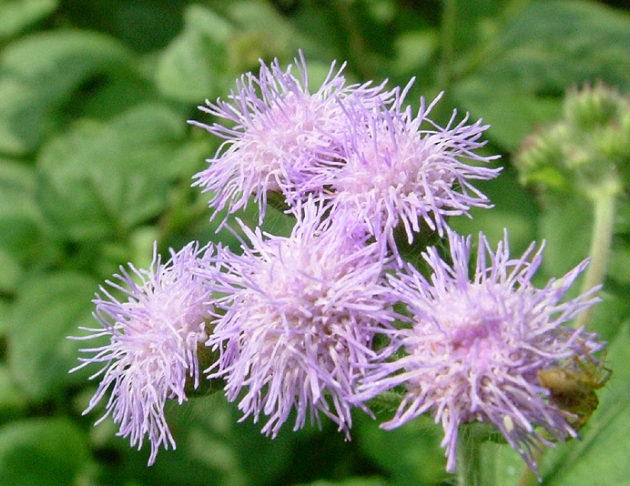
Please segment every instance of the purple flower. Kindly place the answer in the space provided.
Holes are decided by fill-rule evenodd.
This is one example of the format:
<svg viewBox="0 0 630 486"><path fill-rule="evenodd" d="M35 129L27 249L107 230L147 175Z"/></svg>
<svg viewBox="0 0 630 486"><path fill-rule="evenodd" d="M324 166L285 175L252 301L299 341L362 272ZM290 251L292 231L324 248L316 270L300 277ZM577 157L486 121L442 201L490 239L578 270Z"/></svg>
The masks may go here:
<svg viewBox="0 0 630 486"><path fill-rule="evenodd" d="M90 412L111 388L111 395L106 405L106 412L97 424L110 415L120 427L118 435L130 438L131 445L141 447L146 435L151 445L150 466L154 462L160 445L176 447L164 414L165 401L176 399L180 404L187 399L184 388L189 377L195 388L199 385L200 372L196 349L207 340L206 324L212 315L210 291L197 274L198 269L207 265L214 250L210 247L199 248L197 244L191 243L176 253L171 250L171 257L164 265L155 248L150 270L139 270L130 264L131 273L121 266L121 275L115 275L117 281L106 281L110 288L123 294L124 300L118 300L109 289L101 287L102 296L97 294L94 302L96 306L95 317L102 327L98 329L83 329L93 333L80 339L109 338L109 342L101 347L81 350L94 356L80 359L83 363L72 371L94 363L105 363L104 367L90 378L102 377L100 385L84 413Z"/></svg>
<svg viewBox="0 0 630 486"><path fill-rule="evenodd" d="M592 295L594 290L562 304L563 296L587 264L586 260L560 279L550 281L542 290L534 287L531 281L542 260L542 248L534 254L533 243L521 258L510 258L507 236L494 253L484 235L480 235L474 275L469 279L471 240L449 232L452 264L441 258L436 248L429 248L423 256L432 273L430 281L410 266L389 280L414 320L413 328L401 330L399 340L407 354L396 361L380 365L363 385L363 395L374 396L397 385L405 385L406 393L393 419L381 425L387 429L395 428L427 412L432 413L436 422L441 422L445 432L442 445L446 447L447 470L455 469L458 426L471 422L489 422L501 432L509 444L520 453L534 471L536 467L534 452L540 443L550 445L549 436L561 441L578 434L571 424L575 417L550 401L550 391L540 385L537 372L571 363L574 359L593 360L590 355L604 346L594 335L562 325L597 301ZM537 428L545 429L548 433L540 434Z"/></svg>
<svg viewBox="0 0 630 486"><path fill-rule="evenodd" d="M280 192L289 203L301 198L303 194L314 189L322 190L317 178L320 168L338 162L338 146L341 135L347 128L347 121L340 103L359 98L367 107L392 97L392 93L383 92L383 85L370 88L370 83L348 86L342 74L345 64L337 71L333 62L327 77L319 89L313 93L309 91L306 63L302 56L296 62L299 77L293 76L291 66L284 72L277 58L269 67L262 62L259 76L248 73L241 77L236 90L229 95L229 102L219 100L215 103L207 102L208 107L199 107L202 111L234 123L231 128L215 123L208 125L192 121L196 125L225 140L214 157L208 160L210 167L195 175L196 185L213 194L209 204L217 211L226 208L230 215L245 206L252 195L259 206L261 224L264 217L269 192Z"/></svg>
<svg viewBox="0 0 630 486"><path fill-rule="evenodd" d="M238 406L246 418L251 415L257 423L261 414L269 417L261 432L275 436L293 409L297 410L294 431L304 426L307 415L320 426L320 412L330 418L347 434L351 424L349 397L354 394L359 378L369 363L385 358L388 348L374 349L375 336L392 328L391 323L397 316L392 307L392 296L384 277L384 270L391 264L384 256L382 245L366 242L365 233L350 220L341 218L334 223L321 223L319 207L309 202L303 207L291 237L273 236L242 227L253 247L240 256L225 251L221 259L225 274L210 276L217 284L216 290L225 296L217 299L217 308L225 314L219 318L206 344L221 356L209 371L209 378L225 378L227 398L231 401L240 400Z"/></svg>
<svg viewBox="0 0 630 486"><path fill-rule="evenodd" d="M488 180L497 176L500 170L477 165L466 164L466 160L485 164L498 157L477 155L473 151L486 144L479 140L487 126L478 121L468 126L468 117L455 124L456 111L445 128L441 128L427 117L441 96L440 94L427 108L423 99L418 113L414 117L410 107L401 109L409 84L390 106L382 105L364 106L359 101L345 106L348 119L348 128L345 134L343 154L345 164L327 169L328 179L323 182L328 189L325 193L333 205L332 215L339 210L350 211L367 224L375 236L384 236L396 253L393 231L399 224L403 227L411 245L414 233L420 232L421 222L441 235L447 226L446 217L454 215L468 215L471 207L490 207L489 200L471 184L471 180ZM430 125L430 129L421 128L425 124Z"/></svg>

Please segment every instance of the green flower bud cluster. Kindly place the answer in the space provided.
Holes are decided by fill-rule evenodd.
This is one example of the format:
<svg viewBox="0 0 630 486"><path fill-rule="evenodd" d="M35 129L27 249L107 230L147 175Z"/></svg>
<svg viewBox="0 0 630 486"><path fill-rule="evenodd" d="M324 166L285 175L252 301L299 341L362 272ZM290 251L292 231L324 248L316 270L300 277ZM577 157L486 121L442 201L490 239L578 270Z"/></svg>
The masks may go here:
<svg viewBox="0 0 630 486"><path fill-rule="evenodd" d="M515 158L515 163L519 171L521 182L526 185L534 185L544 193L551 192L584 195L592 199L603 191L617 193L630 183L630 98L622 96L619 92L598 82L595 86L586 85L582 90L571 89L565 98L562 118L553 124L540 129L525 139Z"/></svg>

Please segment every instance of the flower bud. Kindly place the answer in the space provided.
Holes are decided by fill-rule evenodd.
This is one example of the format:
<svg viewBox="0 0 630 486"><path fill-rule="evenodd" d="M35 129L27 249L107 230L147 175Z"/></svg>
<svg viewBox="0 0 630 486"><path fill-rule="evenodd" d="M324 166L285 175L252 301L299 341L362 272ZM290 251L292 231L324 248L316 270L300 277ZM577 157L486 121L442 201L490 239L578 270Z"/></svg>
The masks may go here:
<svg viewBox="0 0 630 486"><path fill-rule="evenodd" d="M515 157L515 163L520 173L520 181L527 185L535 185L543 192L577 193L591 198L602 189L620 191L628 177L630 165L630 99L623 96L617 91L598 82L595 86L586 85L582 90L573 89L568 92L564 102L563 117L553 124L527 137Z"/></svg>

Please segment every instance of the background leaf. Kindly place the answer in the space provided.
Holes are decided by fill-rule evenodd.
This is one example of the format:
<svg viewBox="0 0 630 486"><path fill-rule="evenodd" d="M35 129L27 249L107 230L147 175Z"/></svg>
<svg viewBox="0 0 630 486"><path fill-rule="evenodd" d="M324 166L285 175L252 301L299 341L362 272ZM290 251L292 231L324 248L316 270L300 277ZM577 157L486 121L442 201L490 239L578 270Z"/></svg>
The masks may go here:
<svg viewBox="0 0 630 486"><path fill-rule="evenodd" d="M15 42L4 50L0 64L0 152L22 155L34 151L44 138L62 126L62 110L84 83L97 75L113 75L116 70L133 68L129 52L117 41L93 32L66 31L38 33Z"/></svg>
<svg viewBox="0 0 630 486"><path fill-rule="evenodd" d="M434 424L430 417L422 417L394 430L388 431L380 429L374 421L358 421L357 437L364 452L383 468L391 478L390 484L399 486L426 485L442 483L446 478L444 452L439 446L441 431L439 427Z"/></svg>
<svg viewBox="0 0 630 486"><path fill-rule="evenodd" d="M15 35L46 17L56 10L58 6L57 0L4 0L0 2L0 41Z"/></svg>
<svg viewBox="0 0 630 486"><path fill-rule="evenodd" d="M560 115L560 97L568 87L600 80L625 90L630 89L627 73L630 68L630 17L592 2L555 0L534 2L510 23L488 50L479 51L469 58L471 72L455 85L454 96L466 109L493 125L490 133L498 143L514 150L523 139L535 126Z"/></svg>
<svg viewBox="0 0 630 486"><path fill-rule="evenodd" d="M146 221L160 213L168 202L165 196L169 185L182 168L177 163L186 128L181 116L164 106L155 104L135 107L107 123L87 121L76 125L73 130L54 140L43 150L38 162L37 200L43 213L56 231L66 238L73 240L93 240L128 233L133 226Z"/></svg>
<svg viewBox="0 0 630 486"><path fill-rule="evenodd" d="M483 154L501 154L495 166L505 167L497 179L476 184L493 202L493 209L473 209L471 219L452 217L448 223L463 234L485 233L494 245L508 228L512 255L519 255L534 240L547 242L540 282L560 275L588 256L592 213L582 201L540 198L520 184L511 157L528 132L544 129L559 114L564 93L571 86L600 79L627 95L630 91L630 8L616 0L581 0L412 2L400 0L241 0L236 2L181 0L0 0L0 484L66 484L74 486L185 486L405 485L449 485L455 479L445 473L440 427L423 418L391 433L379 429L379 422L357 413L349 443L330 422L293 432L289 423L274 441L260 434L261 423L239 422L240 412L219 395L168 406L167 415L179 448L159 454L155 466L147 468L148 448L132 449L109 418L94 427L106 404L82 416L98 382L86 379L97 367L67 374L77 363L78 349L96 344L69 340L66 336L82 334L78 326L98 327L91 315L93 292L123 264L148 267L155 241L163 255L192 241L220 243L240 252L239 231L217 230L225 212L209 223L208 194L190 187L193 174L205 168L222 141L185 122L191 118L208 124L217 120L197 109L206 99L225 98L243 72L259 70L259 59L289 64L302 49L308 62L310 89L317 89L335 59L350 83L384 82L391 88L416 80L406 98L414 112L422 95L429 101L445 90L431 117L446 125L454 110L491 124ZM628 336L624 324L630 311L630 205L626 193L619 199L609 270L591 326L609 343L608 364L614 371L609 384L598 393L602 402L584 431L584 440L561 444L547 456L541 470L549 484L623 484L628 453L627 406ZM486 457L499 457L496 470L484 476L498 486L516 485L523 470L523 461L509 446L485 443ZM292 219L271 208L262 230L285 235L291 231ZM253 204L237 215L251 228L259 221Z"/></svg>
<svg viewBox="0 0 630 486"><path fill-rule="evenodd" d="M39 259L44 259L44 255L49 252L50 246L45 245L42 229L42 219L34 198L35 186L35 176L32 168L9 160L0 160L0 266L3 270L0 274L0 290L6 292L14 292L25 268Z"/></svg>
<svg viewBox="0 0 630 486"><path fill-rule="evenodd" d="M92 308L91 301L98 286L96 282L88 276L75 273L64 273L60 272L46 275L35 275L23 282L23 288L13 310L12 324L9 333L10 351L8 361L12 375L23 391L34 401L41 401L47 399L55 392L59 392L72 383L80 383L88 377L87 371L70 375L69 370L79 364L77 360L80 348L87 347L84 342L68 340L68 336L79 334L78 327L95 327L96 323L91 315ZM96 342L90 342L90 348Z"/></svg>
<svg viewBox="0 0 630 486"><path fill-rule="evenodd" d="M20 421L0 427L0 476L3 486L55 486L76 484L82 470L87 464L89 450L83 432L68 419L56 418L54 419L33 419Z"/></svg>

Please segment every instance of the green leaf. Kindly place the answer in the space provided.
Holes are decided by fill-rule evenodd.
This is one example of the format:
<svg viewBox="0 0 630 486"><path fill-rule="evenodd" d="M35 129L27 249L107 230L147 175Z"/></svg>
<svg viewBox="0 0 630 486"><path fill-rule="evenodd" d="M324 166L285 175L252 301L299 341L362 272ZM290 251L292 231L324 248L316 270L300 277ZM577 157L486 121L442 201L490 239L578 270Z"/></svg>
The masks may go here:
<svg viewBox="0 0 630 486"><path fill-rule="evenodd" d="M297 433L292 431L290 426L273 440L260 433L261 425L252 423L252 419L239 423L240 413L233 404L228 404L220 392L210 396L194 398L180 406L174 401L169 402L166 410L169 426L177 443L177 450L160 451L152 468L145 467L150 452L146 446L140 452L130 448L127 441L114 436L117 427L110 428L110 441L105 441L106 447L114 447L125 465L134 464L133 477L144 484L153 485L222 486L270 486L281 483L277 479L285 472L290 460ZM96 428L102 430L110 426L112 420L108 419ZM108 465L116 475L121 468L116 463ZM117 477L111 484L123 484L125 478Z"/></svg>
<svg viewBox="0 0 630 486"><path fill-rule="evenodd" d="M623 323L630 314L630 299L628 299L628 287L610 285L606 284L604 290L599 292L602 301L595 305L591 321L589 322L590 330L597 333L603 341L608 342L614 341L618 333L623 332Z"/></svg>
<svg viewBox="0 0 630 486"><path fill-rule="evenodd" d="M36 205L33 198L35 183L34 174L32 168L24 164L5 159L0 159L0 217L4 217L10 214L24 216L32 219L36 219L38 214Z"/></svg>
<svg viewBox="0 0 630 486"><path fill-rule="evenodd" d="M191 3L191 0L63 0L64 23L67 22L101 32L105 32L118 39L137 53L154 53L163 48L182 28L182 11L185 5Z"/></svg>
<svg viewBox="0 0 630 486"><path fill-rule="evenodd" d="M490 124L487 136L509 150L513 150L517 148L524 137L537 126L542 123L560 116L561 112L561 100L554 97L538 96L533 92L518 87L517 82L512 86L506 86L494 80L495 90L488 90L490 75L483 75L463 81L457 86L454 93L455 99L468 111L483 118L483 121ZM510 107L507 111L506 106Z"/></svg>
<svg viewBox="0 0 630 486"><path fill-rule="evenodd" d="M62 121L61 117L64 106L71 101L73 94L88 80L97 75L111 74L118 70L134 71L133 59L128 51L118 42L103 35L91 32L73 31L58 31L35 34L12 43L4 50L0 67L0 152L21 155L33 152L45 136L58 129Z"/></svg>
<svg viewBox="0 0 630 486"><path fill-rule="evenodd" d="M403 33L396 39L395 46L395 58L392 64L392 69L400 76L413 76L421 69L426 69L434 57L439 45L439 41L437 33L432 29L427 28L422 30L416 30Z"/></svg>
<svg viewBox="0 0 630 486"><path fill-rule="evenodd" d="M581 432L582 440L573 440L566 444L559 444L557 450L549 450L545 455L545 460L541 468L544 484L548 486L572 486L578 484L605 484L609 486L630 486L627 466L630 455L630 443L627 439L630 435L630 368L627 364L627 358L630 354L630 321L625 326L608 348L606 366L613 370L613 375L605 387L598 391L600 402L599 407Z"/></svg>
<svg viewBox="0 0 630 486"><path fill-rule="evenodd" d="M241 414L233 404L228 404L220 393L205 400L195 400L191 411L194 422L184 414L178 413L180 432L185 432L189 458L194 458L207 467L213 468L223 479L224 485L234 479L241 477L245 484L275 484L277 478L290 458L291 446L295 440L295 432L289 430L280 434L273 440L260 433L261 423L255 424L250 420L238 423ZM213 444L221 444L224 456L213 456Z"/></svg>
<svg viewBox="0 0 630 486"><path fill-rule="evenodd" d="M192 4L185 12L185 27L183 32L165 49L160 58L156 73L156 83L159 90L169 97L186 102L199 102L207 98L215 97L224 92L226 86L233 81L233 75L227 73L227 46L235 28L224 18L204 7Z"/></svg>
<svg viewBox="0 0 630 486"><path fill-rule="evenodd" d="M538 209L533 200L532 196L519 185L513 172L508 169L504 169L497 178L491 181L477 181L474 186L487 196L494 206L490 209L482 208L472 208L471 213L472 219L463 216L451 217L448 224L461 234L471 234L476 241L478 231L482 230L494 248L504 237L504 231L508 229L511 254L515 256L520 255L532 242L532 235L535 234L538 214ZM507 161L502 162L508 166Z"/></svg>
<svg viewBox="0 0 630 486"><path fill-rule="evenodd" d="M608 276L616 280L620 283L627 286L630 285L630 275L629 271L630 267L630 246L624 242L620 242L620 245L613 246L613 250L611 254L610 262L608 266Z"/></svg>
<svg viewBox="0 0 630 486"><path fill-rule="evenodd" d="M454 94L459 103L476 116L481 116L492 125L489 135L509 149L515 149L522 139L536 125L558 116L560 112L561 98L566 89L577 83L600 80L624 90L630 89L630 18L594 2L572 1L534 2L518 16L497 39L492 50L477 53L477 58L469 60L473 66L478 61L473 72L456 84Z"/></svg>
<svg viewBox="0 0 630 486"><path fill-rule="evenodd" d="M7 366L0 364L0 423L4 423L15 418L26 411L28 401L27 398L14 381Z"/></svg>
<svg viewBox="0 0 630 486"><path fill-rule="evenodd" d="M6 299L0 299L0 339L6 339L6 336L10 327L10 316L12 308L12 304Z"/></svg>
<svg viewBox="0 0 630 486"><path fill-rule="evenodd" d="M357 436L357 441L363 452L390 475L397 486L409 486L421 484L439 484L446 478L444 452L439 446L442 435L441 429L433 424L429 416L423 416L389 432L379 428L377 423L365 420L357 421L353 435Z"/></svg>
<svg viewBox="0 0 630 486"><path fill-rule="evenodd" d="M82 383L87 377L88 371L69 374L69 370L78 364L79 349L86 347L85 343L68 339L68 336L79 334L78 327L96 327L91 312L93 308L91 301L98 285L91 277L78 273L63 272L51 274L34 276L24 281L18 298L14 305L13 317L9 332L8 362L14 379L28 396L35 400L42 400L71 383Z"/></svg>
<svg viewBox="0 0 630 486"><path fill-rule="evenodd" d="M245 71L257 70L260 59L270 60L274 58L285 59L292 59L303 46L306 40L301 31L297 29L269 3L247 0L238 2L232 2L226 5L227 9L226 14L238 27L238 31L228 46L230 58L230 67L232 71L238 74Z"/></svg>
<svg viewBox="0 0 630 486"><path fill-rule="evenodd" d="M58 5L58 0L7 0L0 2L0 41L15 35L32 25L45 18L57 9Z"/></svg>
<svg viewBox="0 0 630 486"><path fill-rule="evenodd" d="M78 118L85 118L108 121L135 106L154 102L159 96L153 84L153 79L140 78L132 72L128 72L107 79L107 83L100 85L98 90L90 90L84 96L73 98L73 109L69 116L74 122Z"/></svg>
<svg viewBox="0 0 630 486"><path fill-rule="evenodd" d="M25 267L47 251L47 244L41 230L41 220L34 197L35 178L33 169L25 165L5 160L0 160L0 266L3 270L0 274L0 290L13 292Z"/></svg>
<svg viewBox="0 0 630 486"><path fill-rule="evenodd" d="M568 198L564 200L555 197L553 203L547 204L541 214L540 221L541 236L546 240L547 245L545 249L543 264L542 268L545 274L549 276L558 277L572 269L588 256L591 242L590 240L592 220L592 208L587 202L579 198Z"/></svg>
<svg viewBox="0 0 630 486"><path fill-rule="evenodd" d="M66 419L56 418L52 419L32 419L19 421L0 427L0 476L3 486L53 486L77 484L77 479L89 460L89 453L85 436L76 426Z"/></svg>
<svg viewBox="0 0 630 486"><path fill-rule="evenodd" d="M341 481L331 481L321 480L306 484L302 484L301 486L388 486L389 483L384 479L375 477L351 477Z"/></svg>
<svg viewBox="0 0 630 486"><path fill-rule="evenodd" d="M127 234L133 227L159 214L167 204L167 188L174 178L180 175L181 165L178 160L183 152L188 153L188 147L183 143L187 127L185 121L180 115L161 105L146 105L134 108L107 123L85 121L77 124L73 130L55 139L44 148L38 162L37 200L49 224L64 237L72 240L91 241L110 236Z"/></svg>
<svg viewBox="0 0 630 486"><path fill-rule="evenodd" d="M625 198L621 199L616 202L617 207L616 211L617 215L615 222L615 229L616 233L630 233L630 201Z"/></svg>
<svg viewBox="0 0 630 486"><path fill-rule="evenodd" d="M21 275L21 269L15 260L0 247L0 268L2 268L2 272L0 272L0 291L8 293L14 291ZM0 231L2 231L2 226L0 223Z"/></svg>
<svg viewBox="0 0 630 486"><path fill-rule="evenodd" d="M234 87L234 80L244 72L257 69L259 59L286 58L288 53L295 55L301 43L291 25L269 5L259 2L244 1L226 4L226 18L207 8L197 5L190 5L185 12L185 29L167 48L160 57L156 73L156 84L159 90L169 97L185 102L199 102L205 99L213 99L223 95Z"/></svg>

